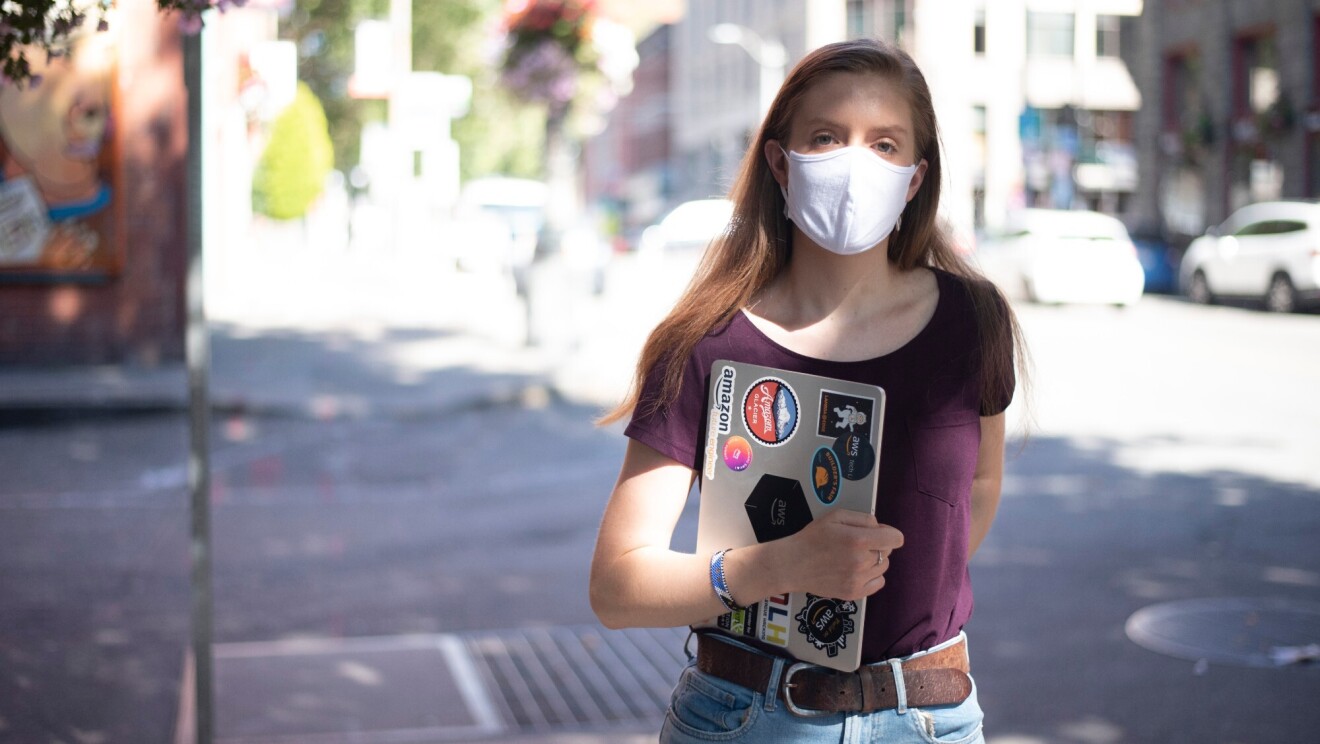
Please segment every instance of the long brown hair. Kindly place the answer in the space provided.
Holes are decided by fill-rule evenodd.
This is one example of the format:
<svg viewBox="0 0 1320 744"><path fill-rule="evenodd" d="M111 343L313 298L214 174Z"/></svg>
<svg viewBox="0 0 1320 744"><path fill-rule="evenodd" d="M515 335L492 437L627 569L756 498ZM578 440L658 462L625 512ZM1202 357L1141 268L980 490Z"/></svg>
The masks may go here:
<svg viewBox="0 0 1320 744"><path fill-rule="evenodd" d="M729 226L706 250L689 285L665 319L650 333L640 356L629 393L621 403L598 421L603 425L619 420L641 405L642 385L653 369L661 373L659 395L644 402L646 408L669 406L678 394L685 362L698 342L712 330L727 323L788 264L791 250L791 226L784 214L783 196L764 155L767 141L787 142L792 118L809 88L824 75L843 72L881 75L898 87L912 110L918 156L929 163L920 189L904 210L902 230L890 234L887 258L902 271L928 265L964 277L972 297L982 344L982 411L986 410L1009 384L1014 372L1014 349L1020 363L1024 349L1016 319L996 287L984 279L958 254L946 231L936 223L942 177L941 144L929 89L914 60L904 50L872 38L828 44L809 53L793 69L775 97L754 142L748 148L729 196L735 207Z"/></svg>

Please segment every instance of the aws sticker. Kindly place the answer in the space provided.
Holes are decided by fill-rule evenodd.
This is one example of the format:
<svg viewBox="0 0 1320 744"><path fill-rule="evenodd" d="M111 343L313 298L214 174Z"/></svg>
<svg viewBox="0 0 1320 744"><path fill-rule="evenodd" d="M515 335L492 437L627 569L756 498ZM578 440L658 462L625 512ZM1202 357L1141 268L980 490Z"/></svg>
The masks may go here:
<svg viewBox="0 0 1320 744"><path fill-rule="evenodd" d="M747 515L758 543L763 543L789 536L799 531L812 521L812 513L798 480L765 473L760 479L744 503Z"/></svg>
<svg viewBox="0 0 1320 744"><path fill-rule="evenodd" d="M740 472L746 470L752 462L752 450L751 445L745 438L736 435L728 438L723 446L723 460L727 467L736 472Z"/></svg>
<svg viewBox="0 0 1320 744"><path fill-rule="evenodd" d="M876 461L875 451L869 440L858 434L844 434L836 439L832 446L832 451L838 458L843 478L850 480L861 480L871 473Z"/></svg>
<svg viewBox="0 0 1320 744"><path fill-rule="evenodd" d="M815 494L824 505L832 505L838 498L841 486L841 470L839 456L831 448L821 447L814 454L811 467L811 481Z"/></svg>
<svg viewBox="0 0 1320 744"><path fill-rule="evenodd" d="M766 377L758 380L750 386L744 397L743 406L744 423L752 438L767 446L778 446L787 442L793 435L798 426L799 406L797 396L785 381L772 377Z"/></svg>
<svg viewBox="0 0 1320 744"><path fill-rule="evenodd" d="M829 657L836 657L840 648L847 648L847 638L855 632L855 624L852 617L857 611L856 602L820 597L807 593L805 606L794 617L798 622L798 632L802 634L818 649L826 651Z"/></svg>

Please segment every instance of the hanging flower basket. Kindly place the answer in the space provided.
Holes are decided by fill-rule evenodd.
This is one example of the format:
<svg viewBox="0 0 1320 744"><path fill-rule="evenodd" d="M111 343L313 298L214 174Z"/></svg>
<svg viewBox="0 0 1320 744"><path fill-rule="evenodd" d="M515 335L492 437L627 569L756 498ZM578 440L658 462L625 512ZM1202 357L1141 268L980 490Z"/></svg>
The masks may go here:
<svg viewBox="0 0 1320 744"><path fill-rule="evenodd" d="M503 61L501 79L503 85L520 98L529 102L546 104L553 110L565 110L576 97L584 77L598 74L598 55L590 41L595 8L595 0L516 0L507 4L505 21L507 50Z"/></svg>

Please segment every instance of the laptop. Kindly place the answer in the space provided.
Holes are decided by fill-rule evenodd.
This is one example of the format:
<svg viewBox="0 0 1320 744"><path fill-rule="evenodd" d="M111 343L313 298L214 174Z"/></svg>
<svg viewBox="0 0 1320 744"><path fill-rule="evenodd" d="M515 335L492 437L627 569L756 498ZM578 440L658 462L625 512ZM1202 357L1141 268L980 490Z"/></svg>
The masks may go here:
<svg viewBox="0 0 1320 744"><path fill-rule="evenodd" d="M703 449L697 543L699 555L790 536L832 509L847 509L874 514L885 394L881 387L718 359L711 366L707 431ZM855 671L860 665L866 601L846 601L804 593L793 593L764 599L742 610L727 613L693 628L715 628L774 647L802 661L845 671Z"/></svg>

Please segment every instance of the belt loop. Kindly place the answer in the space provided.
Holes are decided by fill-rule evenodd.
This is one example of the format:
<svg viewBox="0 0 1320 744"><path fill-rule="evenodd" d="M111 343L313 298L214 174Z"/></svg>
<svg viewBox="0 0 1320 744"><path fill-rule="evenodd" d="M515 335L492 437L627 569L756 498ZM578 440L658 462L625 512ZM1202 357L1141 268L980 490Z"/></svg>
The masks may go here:
<svg viewBox="0 0 1320 744"><path fill-rule="evenodd" d="M784 670L785 660L781 657L775 655L770 676L766 687L765 694L764 710L768 713L773 713L776 708L778 700L778 693L783 670Z"/></svg>
<svg viewBox="0 0 1320 744"><path fill-rule="evenodd" d="M897 703L896 713L899 715L905 715L908 709L907 704L905 684L901 661L895 659L890 659L887 663L889 664L896 689Z"/></svg>

